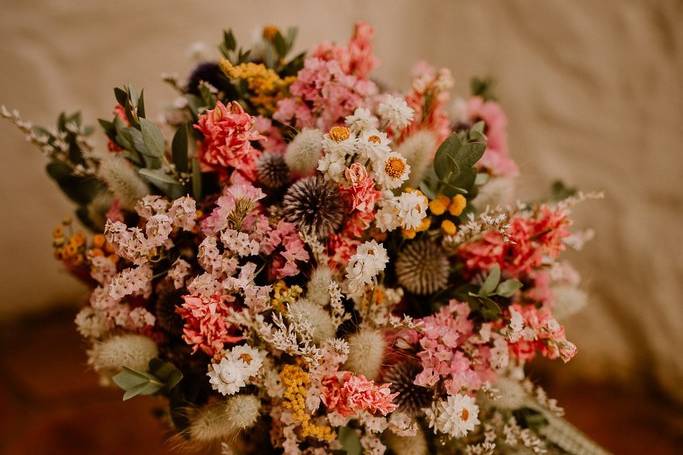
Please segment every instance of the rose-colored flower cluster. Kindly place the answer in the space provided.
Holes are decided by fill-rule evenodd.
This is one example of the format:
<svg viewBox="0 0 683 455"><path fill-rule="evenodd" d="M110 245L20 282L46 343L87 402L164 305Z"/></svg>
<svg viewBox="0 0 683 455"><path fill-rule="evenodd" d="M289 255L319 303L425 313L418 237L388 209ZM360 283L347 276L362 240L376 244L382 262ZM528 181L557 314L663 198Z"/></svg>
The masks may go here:
<svg viewBox="0 0 683 455"><path fill-rule="evenodd" d="M544 205L533 216L523 215L516 215L511 219L509 228L505 234L498 231L489 231L484 233L481 239L466 243L459 247L458 254L464 262L466 273L470 276L489 270L493 265L498 264L505 275L509 277L525 277L541 266L545 258L555 259L565 248L563 240L571 234L568 229L570 222L566 212Z"/></svg>
<svg viewBox="0 0 683 455"><path fill-rule="evenodd" d="M211 297L187 295L183 297L184 302L177 310L178 314L182 317L184 322L183 333L183 339L193 347L193 352L200 350L212 357L218 354L222 353L225 343L235 343L242 340L242 336L225 320L233 310L226 296L216 295Z"/></svg>
<svg viewBox="0 0 683 455"><path fill-rule="evenodd" d="M390 392L389 384L378 385L362 375L354 375L350 372L346 371L323 378L322 383L323 388L321 398L326 407L331 411L336 412L345 417L351 416L363 411L375 414L385 415L395 410L397 406L392 400L399 394Z"/></svg>
<svg viewBox="0 0 683 455"><path fill-rule="evenodd" d="M199 152L199 157L203 165L215 170L224 171L228 168L235 169L251 180L255 180L255 164L260 153L249 142L264 139L254 127L254 118L244 111L240 104L236 102L232 102L226 105L217 100L215 108L209 110L200 116L195 128L202 133L203 139Z"/></svg>
<svg viewBox="0 0 683 455"><path fill-rule="evenodd" d="M510 311L521 315L524 328L512 339L517 340L510 344L510 351L513 356L522 360L532 360L538 351L545 357L552 359L560 358L565 362L571 360L576 353L577 349L575 345L567 340L564 329L552 315L547 307L536 308L532 305L521 305L515 304L510 307Z"/></svg>
<svg viewBox="0 0 683 455"><path fill-rule="evenodd" d="M481 160L479 161L478 166L488 170L494 175L499 176L516 176L519 172L516 163L511 159L508 148L507 139L507 117L499 104L494 101L488 100L486 101L480 97L472 97L467 102L467 115L472 123L483 120L485 123L485 133L487 137L487 148Z"/></svg>
<svg viewBox="0 0 683 455"><path fill-rule="evenodd" d="M446 390L449 394L454 395L463 391L476 391L487 381L495 375L488 362L489 348L484 344L477 345L472 343L473 333L473 323L468 318L471 310L467 304L452 300L449 304L433 315L422 319L423 324L419 334L419 344L421 349L417 354L423 369L415 379L415 384L426 387L431 387L442 380Z"/></svg>
<svg viewBox="0 0 683 455"><path fill-rule="evenodd" d="M279 101L273 118L281 122L294 124L297 128L316 127L326 130L340 122L357 108L365 105L368 99L377 92L377 87L368 77L369 73L376 65L376 60L372 53L371 39L373 32L367 24L359 23L347 48L327 43L320 44L305 61L303 69L298 72L297 79L290 87L291 96Z"/></svg>

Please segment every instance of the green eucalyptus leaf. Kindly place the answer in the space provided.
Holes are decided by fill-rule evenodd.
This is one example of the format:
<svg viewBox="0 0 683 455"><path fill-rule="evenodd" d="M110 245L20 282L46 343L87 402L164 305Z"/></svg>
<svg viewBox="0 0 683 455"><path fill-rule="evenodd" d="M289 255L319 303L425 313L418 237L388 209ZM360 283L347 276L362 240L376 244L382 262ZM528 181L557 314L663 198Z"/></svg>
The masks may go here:
<svg viewBox="0 0 683 455"><path fill-rule="evenodd" d="M499 284L494 294L504 297L508 298L513 296L517 290L518 290L522 287L522 283L516 279L509 279Z"/></svg>
<svg viewBox="0 0 683 455"><path fill-rule="evenodd" d="M359 437L356 431L348 427L344 426L339 429L339 442L344 451L345 449L347 455L361 455L362 450Z"/></svg>
<svg viewBox="0 0 683 455"><path fill-rule="evenodd" d="M49 176L54 180L65 195L74 202L80 205L85 205L92 201L96 195L105 190L105 186L98 178L91 176L82 176L73 174L70 166L60 161L52 161L46 165L46 170Z"/></svg>
<svg viewBox="0 0 683 455"><path fill-rule="evenodd" d="M493 300L487 297L480 297L478 298L480 305L479 311L484 321L493 321L499 318L502 312L500 306Z"/></svg>
<svg viewBox="0 0 683 455"><path fill-rule="evenodd" d="M487 277L481 287L478 295L487 296L492 294L496 289L499 283L501 275L501 271L499 265L497 264L491 268Z"/></svg>
<svg viewBox="0 0 683 455"><path fill-rule="evenodd" d="M174 136L172 142L172 146L171 146L173 162L178 172L187 172L189 167L188 164L188 126L184 124L179 127Z"/></svg>
<svg viewBox="0 0 683 455"><path fill-rule="evenodd" d="M284 58L288 51L287 46L285 39L281 33L277 31L274 37L273 41L273 45L277 54L280 58Z"/></svg>
<svg viewBox="0 0 683 455"><path fill-rule="evenodd" d="M141 131L147 155L158 157L163 156L165 149L164 143L164 138L158 126L149 120L141 117L140 122Z"/></svg>
<svg viewBox="0 0 683 455"><path fill-rule="evenodd" d="M170 362L155 358L150 361L149 366L150 373L160 380L163 383L166 390L172 390L183 378L183 374L175 365Z"/></svg>

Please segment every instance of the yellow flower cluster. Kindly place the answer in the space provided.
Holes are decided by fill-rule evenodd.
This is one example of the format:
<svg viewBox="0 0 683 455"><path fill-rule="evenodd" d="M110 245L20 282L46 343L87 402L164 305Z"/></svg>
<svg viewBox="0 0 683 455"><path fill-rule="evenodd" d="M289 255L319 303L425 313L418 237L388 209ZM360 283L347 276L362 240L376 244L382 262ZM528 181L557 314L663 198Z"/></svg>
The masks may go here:
<svg viewBox="0 0 683 455"><path fill-rule="evenodd" d="M442 194L440 194L429 203L429 209L432 214L436 216L444 215L447 212L454 217L460 216L466 207L467 202L464 196L459 193L451 198ZM441 230L446 235L455 235L457 231L457 226L452 220L445 218L441 223Z"/></svg>
<svg viewBox="0 0 683 455"><path fill-rule="evenodd" d="M335 439L335 434L329 426L325 425L318 425L311 422L311 416L306 410L305 403L305 399L310 381L310 377L304 370L297 366L293 365L285 365L279 375L281 382L285 388L283 408L292 411L294 419L301 425L301 437L312 437L319 440L330 442Z"/></svg>
<svg viewBox="0 0 683 455"><path fill-rule="evenodd" d="M222 58L219 63L222 70L231 80L246 80L250 93L250 101L256 106L260 113L265 114L272 113L275 109L276 102L285 94L287 87L296 79L293 77L287 77L283 79L273 70L260 63L246 62L235 66L228 59Z"/></svg>
<svg viewBox="0 0 683 455"><path fill-rule="evenodd" d="M89 245L85 234L81 231L72 232L72 221L68 218L53 230L53 247L56 258L71 267L76 267L88 264L90 259L94 257L103 256L109 259L114 263L118 262L119 257L115 255L112 246L108 244L102 234L97 234L92 237Z"/></svg>
<svg viewBox="0 0 683 455"><path fill-rule="evenodd" d="M299 296L303 293L303 289L299 286L295 285L288 287L284 281L280 280L274 284L273 289L274 294L271 300L271 304L276 311L284 312L286 304L292 304L297 301Z"/></svg>

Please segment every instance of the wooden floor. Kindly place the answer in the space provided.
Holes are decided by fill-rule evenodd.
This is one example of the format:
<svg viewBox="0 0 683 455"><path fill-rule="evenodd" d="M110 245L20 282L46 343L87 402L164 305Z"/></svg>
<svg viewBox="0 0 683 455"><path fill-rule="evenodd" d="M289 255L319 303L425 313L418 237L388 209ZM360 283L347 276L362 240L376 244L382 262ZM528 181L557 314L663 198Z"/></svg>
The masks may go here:
<svg viewBox="0 0 683 455"><path fill-rule="evenodd" d="M119 390L99 388L96 377L85 365L84 347L72 324L73 314L60 313L46 319L17 322L0 327L0 454L17 455L62 455L157 454L172 453L165 443L166 434L163 425L153 417L154 410L160 403L152 398L137 398L123 404ZM681 427L670 407L651 398L622 392L604 385L584 385L565 388L547 387L565 408L569 420L609 450L617 454L683 454L683 437L674 430Z"/></svg>

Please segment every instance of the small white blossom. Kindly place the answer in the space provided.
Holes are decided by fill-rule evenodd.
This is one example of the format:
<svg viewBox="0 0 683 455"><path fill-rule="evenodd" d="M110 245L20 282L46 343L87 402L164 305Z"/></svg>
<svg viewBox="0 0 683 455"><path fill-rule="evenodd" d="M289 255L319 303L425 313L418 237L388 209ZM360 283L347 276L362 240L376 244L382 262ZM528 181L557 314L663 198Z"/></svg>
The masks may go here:
<svg viewBox="0 0 683 455"><path fill-rule="evenodd" d="M379 105L377 111L381 119L390 127L395 130L401 130L410 124L414 116L414 112L412 108L410 108L403 97L387 95Z"/></svg>
<svg viewBox="0 0 683 455"><path fill-rule="evenodd" d="M392 152L387 154L384 159L375 162L375 165L373 166L376 177L377 183L381 186L387 189L394 189L400 187L408 178L410 174L410 168L405 157L396 152Z"/></svg>
<svg viewBox="0 0 683 455"><path fill-rule="evenodd" d="M263 363L264 358L264 354L259 350L247 345L242 345L235 347L226 353L219 363L212 363L209 367L208 375L210 379L210 383L213 389L224 395L233 395L248 383L246 382L258 373Z"/></svg>
<svg viewBox="0 0 683 455"><path fill-rule="evenodd" d="M449 395L446 400L441 400L434 403L431 408L424 409L430 427L437 431L451 436L455 438L459 438L463 437L473 430L479 422L478 415L480 410L472 397L465 395L458 394L456 395Z"/></svg>
<svg viewBox="0 0 683 455"><path fill-rule="evenodd" d="M364 131L378 128L378 120L368 109L361 107L357 107L353 114L346 117L345 122L351 131L352 132L358 134Z"/></svg>
<svg viewBox="0 0 683 455"><path fill-rule="evenodd" d="M418 192L404 192L395 199L395 204L398 217L402 226L407 229L417 229L421 224L423 220L427 215L428 200L425 196Z"/></svg>
<svg viewBox="0 0 683 455"><path fill-rule="evenodd" d="M384 247L372 239L360 245L349 261L346 268L346 276L349 281L350 287L362 286L370 283L378 273L384 270L388 260L388 256Z"/></svg>

